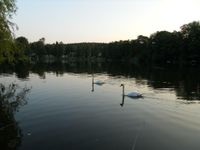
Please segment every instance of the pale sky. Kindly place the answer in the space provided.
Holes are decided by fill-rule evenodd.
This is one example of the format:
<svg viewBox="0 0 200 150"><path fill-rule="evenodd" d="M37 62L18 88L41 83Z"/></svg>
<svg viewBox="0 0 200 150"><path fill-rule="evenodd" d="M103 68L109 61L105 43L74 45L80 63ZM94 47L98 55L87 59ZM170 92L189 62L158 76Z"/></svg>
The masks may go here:
<svg viewBox="0 0 200 150"><path fill-rule="evenodd" d="M108 42L122 40L135 39L139 35L143 35L148 36L157 31L164 30L171 31L178 30L181 25L194 21L200 21L200 0L17 0L17 4L18 10L16 14L13 18L13 21L19 26L19 30L15 32L16 36L26 36L30 42L36 41L45 36L46 43L53 43L57 41L61 41L65 43L92 42Z"/></svg>

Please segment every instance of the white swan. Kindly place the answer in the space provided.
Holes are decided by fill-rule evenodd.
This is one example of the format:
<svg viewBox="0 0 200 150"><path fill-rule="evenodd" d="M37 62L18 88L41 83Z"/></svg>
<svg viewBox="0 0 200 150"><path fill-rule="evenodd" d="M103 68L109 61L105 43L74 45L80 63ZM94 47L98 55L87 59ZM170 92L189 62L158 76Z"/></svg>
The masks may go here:
<svg viewBox="0 0 200 150"><path fill-rule="evenodd" d="M106 83L100 80L98 80L94 82L94 84L101 85L102 85Z"/></svg>
<svg viewBox="0 0 200 150"><path fill-rule="evenodd" d="M132 92L127 94L126 95L124 91L125 85L123 84L121 84L120 87L122 86L123 97L124 96L126 96L132 98L139 98L143 97L142 94L141 94L137 92Z"/></svg>
<svg viewBox="0 0 200 150"><path fill-rule="evenodd" d="M100 86L104 84L105 84L105 82L100 80L98 80L94 82L94 75L92 75L92 84L100 85Z"/></svg>

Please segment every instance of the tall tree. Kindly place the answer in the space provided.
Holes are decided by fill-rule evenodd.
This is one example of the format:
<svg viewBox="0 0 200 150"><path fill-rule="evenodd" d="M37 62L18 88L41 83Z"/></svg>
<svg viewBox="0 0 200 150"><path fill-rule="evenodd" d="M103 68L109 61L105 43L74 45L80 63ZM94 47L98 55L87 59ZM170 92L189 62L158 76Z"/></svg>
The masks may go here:
<svg viewBox="0 0 200 150"><path fill-rule="evenodd" d="M13 23L9 20L12 19L13 14L15 13L17 8L16 9L15 0L1 0L0 3L0 63L6 59L10 58L12 56L13 44L12 39L13 41L12 34L12 28L14 27L14 23Z"/></svg>
<svg viewBox="0 0 200 150"><path fill-rule="evenodd" d="M23 56L25 57L25 53L27 56L29 53L29 43L27 38L23 37L19 37L15 39L15 46L16 44L15 52L15 56L19 55L20 56L18 57Z"/></svg>
<svg viewBox="0 0 200 150"><path fill-rule="evenodd" d="M187 55L187 59L192 62L193 62L197 63L196 62L200 63L200 22L196 21L195 21L193 22L192 22L188 24L183 25L181 28L181 33L183 37L184 45L184 47L188 50L186 51Z"/></svg>

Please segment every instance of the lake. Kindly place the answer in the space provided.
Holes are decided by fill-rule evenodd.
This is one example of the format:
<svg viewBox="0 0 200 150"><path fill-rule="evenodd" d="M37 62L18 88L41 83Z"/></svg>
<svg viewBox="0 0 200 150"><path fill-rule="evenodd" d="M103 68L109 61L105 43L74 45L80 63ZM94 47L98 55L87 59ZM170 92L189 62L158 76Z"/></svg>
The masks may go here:
<svg viewBox="0 0 200 150"><path fill-rule="evenodd" d="M38 64L27 66L19 66L10 68L6 67L1 67L0 72L0 83L1 87L0 92L0 109L0 150L14 149L25 150L81 150L171 150L175 149L186 150L190 149L195 150L200 150L200 69L196 68L166 67L168 68L159 67L135 66L130 64L116 63L81 63L59 64ZM131 98L122 96L122 89L121 84L125 84L125 93L136 91L142 93L143 98ZM93 84L98 79L106 83L102 85Z"/></svg>

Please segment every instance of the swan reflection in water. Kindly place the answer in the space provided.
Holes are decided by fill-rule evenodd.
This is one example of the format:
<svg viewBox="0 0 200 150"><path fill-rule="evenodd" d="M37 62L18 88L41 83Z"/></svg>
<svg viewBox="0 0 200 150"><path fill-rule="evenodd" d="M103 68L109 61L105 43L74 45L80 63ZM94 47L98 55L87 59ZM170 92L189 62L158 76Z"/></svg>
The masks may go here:
<svg viewBox="0 0 200 150"><path fill-rule="evenodd" d="M105 82L100 80L98 80L94 81L94 74L92 74L92 90L90 91L94 92L94 85L103 86L101 85L105 84Z"/></svg>
<svg viewBox="0 0 200 150"><path fill-rule="evenodd" d="M132 99L139 99L143 98L143 95L141 93L137 92L133 92L126 94L125 93L125 86L126 85L122 84L119 86L122 87L122 103L120 105L122 108L124 105L125 97L128 97Z"/></svg>

